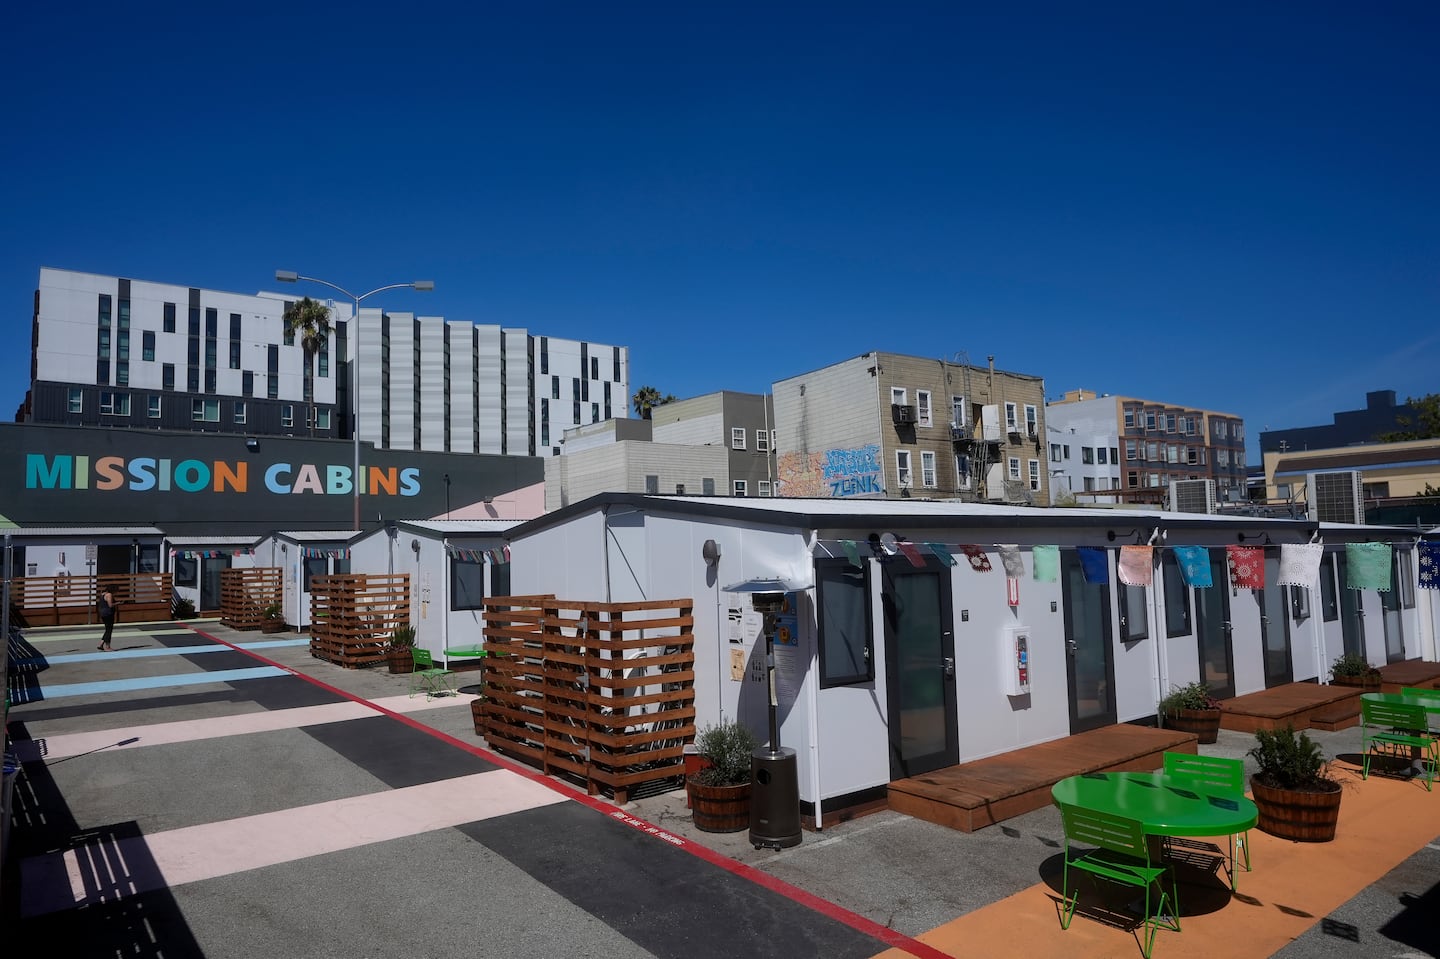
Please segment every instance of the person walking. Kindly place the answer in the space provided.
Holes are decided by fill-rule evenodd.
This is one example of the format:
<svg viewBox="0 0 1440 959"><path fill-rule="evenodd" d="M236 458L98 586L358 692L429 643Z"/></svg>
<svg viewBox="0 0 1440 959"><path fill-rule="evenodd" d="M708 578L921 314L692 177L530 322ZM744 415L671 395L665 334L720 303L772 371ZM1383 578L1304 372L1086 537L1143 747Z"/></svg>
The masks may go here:
<svg viewBox="0 0 1440 959"><path fill-rule="evenodd" d="M111 590L107 589L101 594L98 604L99 616L104 626L104 631L101 643L97 648L102 651L112 651L111 640L118 605Z"/></svg>

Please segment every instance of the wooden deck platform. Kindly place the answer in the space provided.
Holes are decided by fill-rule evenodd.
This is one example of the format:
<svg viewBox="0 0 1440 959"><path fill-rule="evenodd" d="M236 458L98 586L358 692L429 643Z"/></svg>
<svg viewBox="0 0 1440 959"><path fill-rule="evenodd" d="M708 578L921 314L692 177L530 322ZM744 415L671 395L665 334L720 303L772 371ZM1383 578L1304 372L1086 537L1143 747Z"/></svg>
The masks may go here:
<svg viewBox="0 0 1440 959"><path fill-rule="evenodd" d="M1122 723L889 783L887 800L889 808L931 822L968 832L1051 804L1051 787L1063 778L1084 773L1103 771L1152 771L1161 767L1165 750L1196 754L1198 740L1193 734Z"/></svg>
<svg viewBox="0 0 1440 959"><path fill-rule="evenodd" d="M1382 680L1382 692L1399 692L1403 687L1440 688L1440 663L1416 659L1398 662L1379 667Z"/></svg>
<svg viewBox="0 0 1440 959"><path fill-rule="evenodd" d="M1310 683L1292 683L1224 700L1222 704L1221 728L1241 732L1254 732L1260 729L1278 729L1292 724L1296 730L1309 729L1314 718L1321 715L1329 722L1351 712L1358 717L1361 688Z"/></svg>

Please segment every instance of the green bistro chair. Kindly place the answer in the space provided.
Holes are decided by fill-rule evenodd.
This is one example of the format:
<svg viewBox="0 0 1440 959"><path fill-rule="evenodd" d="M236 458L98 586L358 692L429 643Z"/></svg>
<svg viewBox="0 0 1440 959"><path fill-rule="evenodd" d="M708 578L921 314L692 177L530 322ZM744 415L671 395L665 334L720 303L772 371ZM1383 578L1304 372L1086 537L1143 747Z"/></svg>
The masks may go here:
<svg viewBox="0 0 1440 959"><path fill-rule="evenodd" d="M1367 779L1373 752L1377 751L1390 758L1408 758L1412 750L1419 750L1418 763L1428 791L1432 791L1436 768L1440 763L1440 738L1430 733L1426 709L1419 705L1369 701L1362 698L1361 705L1362 731L1362 778Z"/></svg>
<svg viewBox="0 0 1440 959"><path fill-rule="evenodd" d="M1138 931L1143 957L1151 957L1156 931L1161 928L1180 932L1178 900L1173 891L1167 893L1159 880L1167 871L1165 866L1152 864L1149 843L1140 821L1111 813L1065 804L1059 804L1065 836L1064 868L1062 883L1063 901L1061 919L1062 929L1068 929L1078 905L1079 895L1078 883L1074 896L1070 895L1069 870L1074 868L1119 884L1144 888L1144 910ZM1096 848L1085 851L1073 849L1072 842ZM1151 912L1152 888L1160 894Z"/></svg>
<svg viewBox="0 0 1440 959"><path fill-rule="evenodd" d="M1242 799L1245 794L1245 782L1243 760L1237 759L1166 752L1163 758L1163 775L1167 780L1196 792L1226 799ZM1245 871L1251 871L1248 836L1247 832L1229 837L1229 869L1232 891L1236 889L1236 876L1238 869L1238 857L1242 852ZM1167 845L1196 845L1179 839L1167 838Z"/></svg>
<svg viewBox="0 0 1440 959"><path fill-rule="evenodd" d="M456 692L451 683L452 671L435 666L432 655L429 650L413 645L411 650L414 667L411 677L410 697L422 691L426 694L427 700L436 695L452 695Z"/></svg>
<svg viewBox="0 0 1440 959"><path fill-rule="evenodd" d="M1412 687L1403 687L1400 694L1411 697L1433 700L1440 705L1440 689L1436 689ZM1440 734L1440 712L1433 709L1427 709L1429 728L1432 734Z"/></svg>

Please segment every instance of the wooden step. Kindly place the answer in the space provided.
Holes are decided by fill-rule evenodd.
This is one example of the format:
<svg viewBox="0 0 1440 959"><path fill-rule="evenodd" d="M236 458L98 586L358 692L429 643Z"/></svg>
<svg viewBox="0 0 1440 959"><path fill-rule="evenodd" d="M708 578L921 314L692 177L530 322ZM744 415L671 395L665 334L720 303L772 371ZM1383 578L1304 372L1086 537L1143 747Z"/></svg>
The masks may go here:
<svg viewBox="0 0 1440 959"><path fill-rule="evenodd" d="M1350 708L1348 703L1338 704L1333 708L1312 714L1309 721L1311 728L1319 730L1335 731L1353 727L1360 723L1360 713Z"/></svg>

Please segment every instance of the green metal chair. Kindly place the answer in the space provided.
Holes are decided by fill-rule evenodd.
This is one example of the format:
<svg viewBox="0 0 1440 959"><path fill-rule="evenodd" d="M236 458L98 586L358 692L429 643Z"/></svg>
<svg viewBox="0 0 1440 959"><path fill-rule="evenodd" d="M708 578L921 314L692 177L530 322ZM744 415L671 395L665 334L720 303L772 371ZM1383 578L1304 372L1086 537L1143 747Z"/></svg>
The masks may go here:
<svg viewBox="0 0 1440 959"><path fill-rule="evenodd" d="M1062 929L1068 929L1079 901L1078 883L1074 896L1070 895L1069 872L1071 867L1120 884L1144 889L1144 909L1138 930L1143 957L1151 957L1156 932L1161 928L1180 932L1178 901L1174 891L1166 892L1160 881L1167 867L1152 864L1149 842L1139 821L1108 812L1060 803L1060 809L1065 836L1064 866L1062 884L1063 901L1061 917ZM1072 842L1095 848L1083 852L1073 849ZM1160 894L1151 912L1152 888Z"/></svg>
<svg viewBox="0 0 1440 959"><path fill-rule="evenodd" d="M1245 794L1244 762L1239 759L1166 752L1163 757L1163 776L1174 783L1209 795L1231 799L1242 799ZM1245 871L1251 871L1248 831L1229 837L1228 859L1232 890L1237 888L1238 857L1242 852ZM1201 845L1221 851L1217 847L1169 838L1166 845L1191 846Z"/></svg>
<svg viewBox="0 0 1440 959"><path fill-rule="evenodd" d="M1405 687L1401 689L1402 695L1419 698L1430 699L1440 701L1440 689L1412 687ZM1427 710L1429 728L1432 733L1440 734L1440 712Z"/></svg>
<svg viewBox="0 0 1440 959"><path fill-rule="evenodd" d="M1419 773L1424 779L1427 791L1432 791L1436 768L1440 763L1440 738L1430 733L1426 708L1418 705L1369 701L1362 698L1361 707L1362 731L1362 778L1367 780L1373 751L1377 750L1388 757L1411 759L1411 750L1418 750ZM1402 749L1407 755L1401 757Z"/></svg>
<svg viewBox="0 0 1440 959"><path fill-rule="evenodd" d="M410 697L424 691L427 699L437 695L453 695L455 690L452 684L453 671L435 666L432 655L429 650L413 645L411 650L414 667L411 677Z"/></svg>

